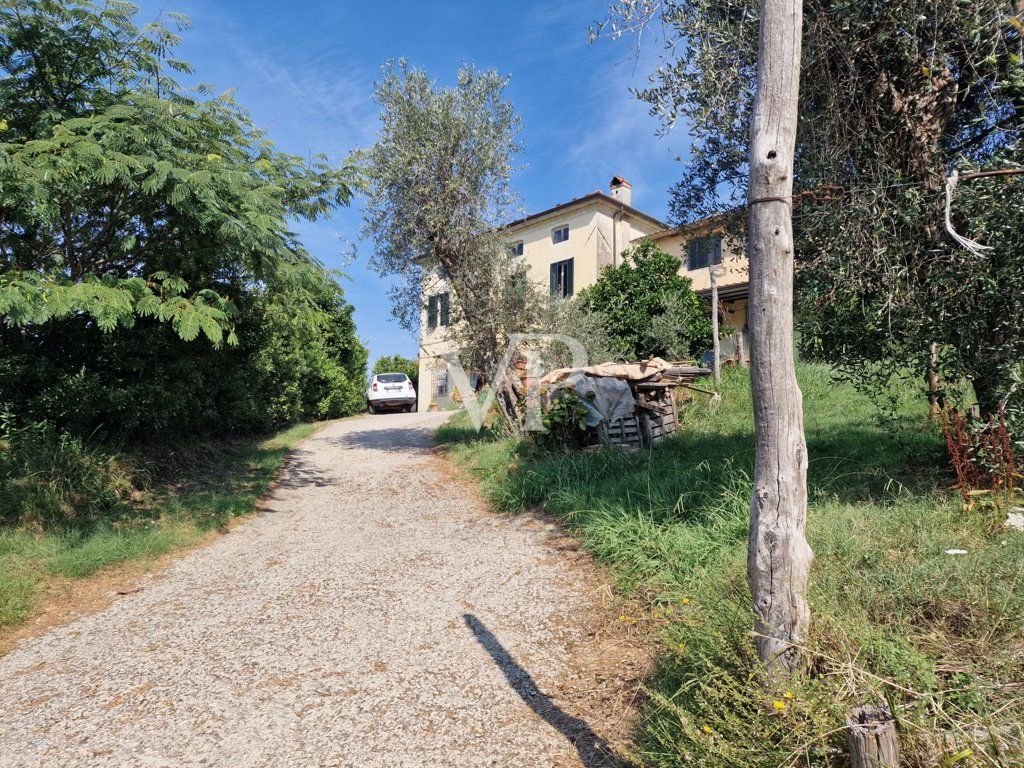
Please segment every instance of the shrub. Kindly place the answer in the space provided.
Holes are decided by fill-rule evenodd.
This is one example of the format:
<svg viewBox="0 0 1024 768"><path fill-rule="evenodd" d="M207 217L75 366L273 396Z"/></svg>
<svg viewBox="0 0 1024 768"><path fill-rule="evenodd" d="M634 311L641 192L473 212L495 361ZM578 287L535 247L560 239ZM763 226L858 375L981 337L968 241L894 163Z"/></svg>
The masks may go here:
<svg viewBox="0 0 1024 768"><path fill-rule="evenodd" d="M607 334L620 342L626 357L636 360L658 355L676 358L699 355L712 345L710 311L701 298L693 292L689 278L681 276L679 259L659 249L652 240L646 239L623 253L622 265L603 267L597 282L580 291L577 300L585 310L598 313ZM667 323L658 320L667 315L672 319Z"/></svg>
<svg viewBox="0 0 1024 768"><path fill-rule="evenodd" d="M14 426L6 418L0 428L0 523L40 529L69 528L92 528L98 521L130 513L129 501L132 490L132 472L113 456L88 446L79 438L55 431L51 424L40 422L25 426Z"/></svg>

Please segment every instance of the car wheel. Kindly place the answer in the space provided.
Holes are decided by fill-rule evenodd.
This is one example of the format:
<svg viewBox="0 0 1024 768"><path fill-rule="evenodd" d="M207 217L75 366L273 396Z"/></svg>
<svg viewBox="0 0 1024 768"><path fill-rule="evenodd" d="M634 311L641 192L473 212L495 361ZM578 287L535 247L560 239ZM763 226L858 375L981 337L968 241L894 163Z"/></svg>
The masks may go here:
<svg viewBox="0 0 1024 768"><path fill-rule="evenodd" d="M377 410L373 404L368 404L368 410L370 414L376 414Z"/></svg>
<svg viewBox="0 0 1024 768"><path fill-rule="evenodd" d="M415 409L415 405L409 405L405 408L406 413L413 413Z"/></svg>

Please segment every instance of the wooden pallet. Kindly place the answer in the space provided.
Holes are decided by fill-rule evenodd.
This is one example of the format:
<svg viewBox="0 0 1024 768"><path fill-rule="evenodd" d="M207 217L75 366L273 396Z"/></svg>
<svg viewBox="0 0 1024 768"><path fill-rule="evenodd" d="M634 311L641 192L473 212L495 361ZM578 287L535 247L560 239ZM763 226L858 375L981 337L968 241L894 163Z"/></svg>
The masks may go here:
<svg viewBox="0 0 1024 768"><path fill-rule="evenodd" d="M602 442L606 445L617 445L622 447L639 449L644 446L640 420L636 412L630 415L616 420L602 426Z"/></svg>
<svg viewBox="0 0 1024 768"><path fill-rule="evenodd" d="M643 445L649 447L676 431L678 424L678 413L672 387L659 390L651 390L637 394L637 409Z"/></svg>

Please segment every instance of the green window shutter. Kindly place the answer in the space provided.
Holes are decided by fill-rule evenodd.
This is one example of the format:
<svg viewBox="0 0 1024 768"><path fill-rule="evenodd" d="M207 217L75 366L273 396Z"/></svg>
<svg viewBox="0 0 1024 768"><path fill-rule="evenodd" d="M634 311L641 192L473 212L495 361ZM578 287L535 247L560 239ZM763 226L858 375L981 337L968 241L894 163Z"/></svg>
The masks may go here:
<svg viewBox="0 0 1024 768"><path fill-rule="evenodd" d="M427 319L427 323L428 329L433 329L437 327L438 319L438 305L437 296L432 296L428 298Z"/></svg>
<svg viewBox="0 0 1024 768"><path fill-rule="evenodd" d="M699 239L694 239L689 242L687 246L688 252L688 270L693 271L699 269L700 253L700 243Z"/></svg>
<svg viewBox="0 0 1024 768"><path fill-rule="evenodd" d="M552 296L558 295L558 264L556 263L550 266L550 292Z"/></svg>
<svg viewBox="0 0 1024 768"><path fill-rule="evenodd" d="M565 264L565 282L563 296L568 297L573 295L574 291L574 259L569 259Z"/></svg>
<svg viewBox="0 0 1024 768"><path fill-rule="evenodd" d="M450 294L446 292L439 296L440 311L439 324L442 326L448 326L450 321Z"/></svg>

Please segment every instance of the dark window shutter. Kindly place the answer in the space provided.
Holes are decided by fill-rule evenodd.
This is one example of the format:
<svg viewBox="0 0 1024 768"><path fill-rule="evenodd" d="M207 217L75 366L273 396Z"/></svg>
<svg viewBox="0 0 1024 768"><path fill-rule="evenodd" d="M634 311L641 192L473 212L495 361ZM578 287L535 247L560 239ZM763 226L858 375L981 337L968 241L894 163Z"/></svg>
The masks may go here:
<svg viewBox="0 0 1024 768"><path fill-rule="evenodd" d="M438 317L438 307L437 296L432 296L428 298L427 321L428 329L433 329L437 327Z"/></svg>
<svg viewBox="0 0 1024 768"><path fill-rule="evenodd" d="M698 240L692 240L687 244L688 254L688 269L691 271L698 269L697 262L698 264L699 250Z"/></svg>
<svg viewBox="0 0 1024 768"><path fill-rule="evenodd" d="M574 259L569 259L565 264L565 286L563 295L566 297L572 296L574 292Z"/></svg>
<svg viewBox="0 0 1024 768"><path fill-rule="evenodd" d="M550 267L550 292L552 296L558 295L558 264L552 264Z"/></svg>
<svg viewBox="0 0 1024 768"><path fill-rule="evenodd" d="M713 240L713 263L717 265L722 263L722 237L715 237Z"/></svg>
<svg viewBox="0 0 1024 768"><path fill-rule="evenodd" d="M450 304L449 293L440 294L440 326L449 326L450 310Z"/></svg>

